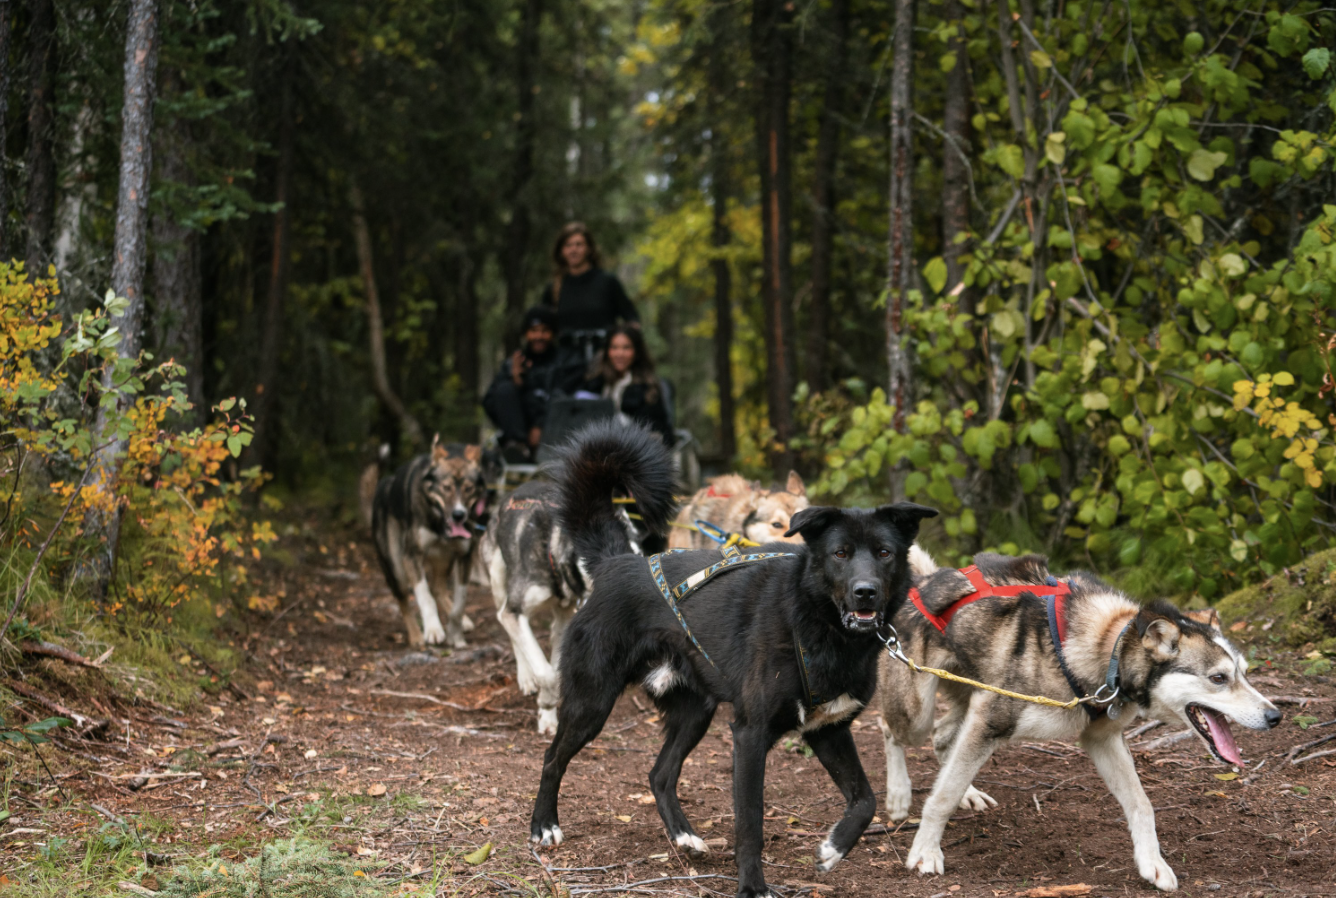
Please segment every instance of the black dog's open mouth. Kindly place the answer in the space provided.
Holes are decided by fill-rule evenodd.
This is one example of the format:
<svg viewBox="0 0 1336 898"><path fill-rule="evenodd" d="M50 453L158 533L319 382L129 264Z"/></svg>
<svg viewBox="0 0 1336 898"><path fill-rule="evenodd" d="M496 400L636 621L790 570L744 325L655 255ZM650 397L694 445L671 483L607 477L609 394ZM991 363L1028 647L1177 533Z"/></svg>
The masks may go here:
<svg viewBox="0 0 1336 898"><path fill-rule="evenodd" d="M875 629L878 625L879 619L878 613L874 611L860 611L849 611L843 614L843 623L846 629L857 631L867 631Z"/></svg>
<svg viewBox="0 0 1336 898"><path fill-rule="evenodd" d="M1186 710L1188 719L1207 744L1215 758L1222 762L1241 766L1245 765L1225 716L1200 704L1188 704Z"/></svg>

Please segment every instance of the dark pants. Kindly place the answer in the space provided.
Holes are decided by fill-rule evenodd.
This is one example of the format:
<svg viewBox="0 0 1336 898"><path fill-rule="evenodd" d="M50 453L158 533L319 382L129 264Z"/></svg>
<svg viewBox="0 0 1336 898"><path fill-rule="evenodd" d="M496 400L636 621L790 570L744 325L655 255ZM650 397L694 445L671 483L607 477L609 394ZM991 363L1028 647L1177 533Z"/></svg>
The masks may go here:
<svg viewBox="0 0 1336 898"><path fill-rule="evenodd" d="M488 416L501 432L503 442L517 442L527 445L529 429L531 425L526 419L525 400L520 387L511 380L499 378L492 383L483 399L483 407Z"/></svg>

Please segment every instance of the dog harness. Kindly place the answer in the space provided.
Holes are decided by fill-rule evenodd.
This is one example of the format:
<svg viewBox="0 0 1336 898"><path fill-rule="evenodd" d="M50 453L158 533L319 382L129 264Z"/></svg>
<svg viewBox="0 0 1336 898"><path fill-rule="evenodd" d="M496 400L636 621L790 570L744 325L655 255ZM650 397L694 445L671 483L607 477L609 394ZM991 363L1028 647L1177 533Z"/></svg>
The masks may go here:
<svg viewBox="0 0 1336 898"><path fill-rule="evenodd" d="M775 558L792 556L794 553L778 552L742 554L736 545L725 545L722 549L724 556L721 561L695 573L675 586L670 586L662 569L661 559L666 555L689 551L684 549L675 549L650 556L648 560L650 574L671 610L691 642L713 668L714 662L693 635L685 618L677 604L714 577L722 573L746 565Z"/></svg>
<svg viewBox="0 0 1336 898"><path fill-rule="evenodd" d="M944 633L953 616L963 607L984 598L1017 596L1028 593L1045 600L1049 631L1058 665L1074 696L1081 697L1085 692L1068 666L1062 646L1066 639L1066 602L1071 593L1069 585L1049 575L1045 585L992 586L974 564L959 571L969 582L975 591L958 599L937 615L928 610L917 588L911 588L907 595L919 612L940 632ZM1116 720L1122 708L1114 703L1119 691L1119 656L1124 637L1133 624L1135 617L1122 631L1115 643L1106 672L1105 681L1083 706L1092 720L1104 715Z"/></svg>

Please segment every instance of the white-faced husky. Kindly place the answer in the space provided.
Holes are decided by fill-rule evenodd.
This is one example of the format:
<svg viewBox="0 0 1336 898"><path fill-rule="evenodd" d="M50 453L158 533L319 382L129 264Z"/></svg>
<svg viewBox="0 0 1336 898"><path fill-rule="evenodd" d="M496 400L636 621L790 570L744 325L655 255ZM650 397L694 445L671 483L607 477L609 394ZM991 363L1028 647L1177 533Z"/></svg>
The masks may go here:
<svg viewBox="0 0 1336 898"><path fill-rule="evenodd" d="M997 802L971 785L974 777L996 748L1013 739L1078 741L1121 806L1129 825L1138 872L1162 891L1177 889L1177 876L1160 852L1152 806L1142 787L1122 732L1139 717L1181 721L1192 727L1215 758L1228 764L1244 764L1227 720L1258 730L1278 725L1282 714L1246 680L1247 661L1222 634L1214 610L1184 614L1163 601L1144 608L1088 573L1074 573L1061 583L1049 575L1045 558L980 554L966 570L938 569L917 545L910 555L917 587L893 619L906 655L922 665L945 670L1018 693L1065 700L1069 696L1096 696L1101 700L1065 709L1024 702L918 673L890 657L881 658L879 693L887 759L887 807L893 822L907 818L912 802L904 748L918 745L931 733L941 769L922 810L922 820L905 865L925 875L945 870L940 840L949 817L957 808L981 810ZM949 711L934 723L935 697L945 699Z"/></svg>

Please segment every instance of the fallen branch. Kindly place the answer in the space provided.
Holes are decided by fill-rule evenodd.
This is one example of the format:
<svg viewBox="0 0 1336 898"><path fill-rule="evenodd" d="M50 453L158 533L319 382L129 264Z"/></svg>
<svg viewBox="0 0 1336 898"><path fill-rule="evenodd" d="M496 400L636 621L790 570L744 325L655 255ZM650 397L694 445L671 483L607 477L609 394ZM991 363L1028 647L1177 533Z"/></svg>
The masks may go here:
<svg viewBox="0 0 1336 898"><path fill-rule="evenodd" d="M1333 755L1336 755L1336 749L1329 749L1311 754L1301 758L1296 758L1290 761L1290 766L1297 766L1314 759Z"/></svg>
<svg viewBox="0 0 1336 898"><path fill-rule="evenodd" d="M69 718L81 730L83 735L90 735L103 732L109 727L109 721L87 717L68 708L25 684L14 681L8 681L6 685L16 693L34 702L59 716Z"/></svg>
<svg viewBox="0 0 1336 898"><path fill-rule="evenodd" d="M246 740L239 738L235 738L210 745L204 748L203 753L207 756L211 757L223 751L244 746Z"/></svg>
<svg viewBox="0 0 1336 898"><path fill-rule="evenodd" d="M1303 758L1296 757L1304 752L1336 740L1336 733L1334 733L1293 747L1288 750L1285 756L1291 766L1296 766L1316 757L1331 755L1333 751L1319 752Z"/></svg>
<svg viewBox="0 0 1336 898"><path fill-rule="evenodd" d="M1303 706L1308 704L1323 703L1331 702L1336 699L1324 697L1312 696L1288 695L1281 695L1279 696L1268 696L1268 700L1275 704L1291 704Z"/></svg>
<svg viewBox="0 0 1336 898"><path fill-rule="evenodd" d="M485 703L495 696L495 692L483 699L483 704L468 706L440 699L430 695L421 693L412 693L378 689L372 689L367 691L372 694L425 701L456 710L468 712L486 711L493 713L515 713L528 714L528 710L516 709L498 709L485 706Z"/></svg>
<svg viewBox="0 0 1336 898"><path fill-rule="evenodd" d="M1146 752L1158 750L1185 740L1192 737L1193 733L1193 729L1187 729L1140 744L1133 746L1133 750Z"/></svg>
<svg viewBox="0 0 1336 898"><path fill-rule="evenodd" d="M25 641L19 645L19 650L25 654L52 657L76 665L94 669L100 669L102 664L90 660L68 648L48 642L41 642Z"/></svg>

